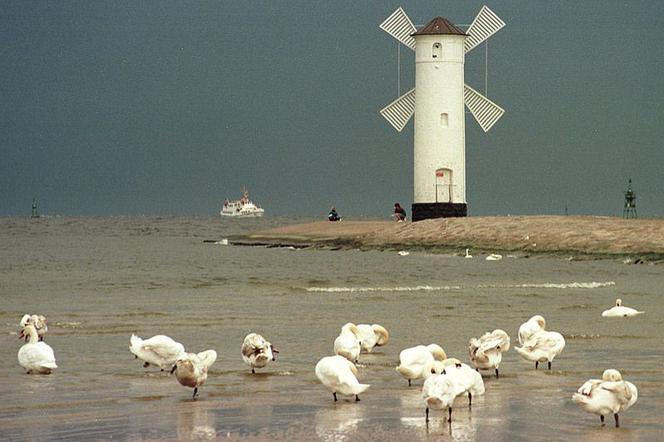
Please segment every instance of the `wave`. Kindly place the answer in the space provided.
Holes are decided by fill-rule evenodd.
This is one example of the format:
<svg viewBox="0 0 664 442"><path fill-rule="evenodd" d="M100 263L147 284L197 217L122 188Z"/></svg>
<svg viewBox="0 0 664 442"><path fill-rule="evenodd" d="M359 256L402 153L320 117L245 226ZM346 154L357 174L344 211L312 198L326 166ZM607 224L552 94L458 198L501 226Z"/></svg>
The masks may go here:
<svg viewBox="0 0 664 442"><path fill-rule="evenodd" d="M406 292L429 291L447 291L460 290L464 288L471 289L484 289L488 288L495 289L526 288L563 289L577 288L586 289L591 289L607 287L616 285L614 281L600 282L591 281L593 282L548 283L540 283L512 284L503 285L499 284L483 284L465 287L459 286L432 286L428 285L408 286L386 287L307 287L306 292L348 293L387 292Z"/></svg>

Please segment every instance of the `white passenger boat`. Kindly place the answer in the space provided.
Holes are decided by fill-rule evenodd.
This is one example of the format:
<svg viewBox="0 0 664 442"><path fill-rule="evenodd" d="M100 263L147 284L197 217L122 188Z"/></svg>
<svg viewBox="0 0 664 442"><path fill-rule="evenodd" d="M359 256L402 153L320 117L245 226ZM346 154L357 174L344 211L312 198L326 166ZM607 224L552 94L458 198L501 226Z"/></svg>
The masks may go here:
<svg viewBox="0 0 664 442"><path fill-rule="evenodd" d="M253 203L249 198L249 194L247 190L244 190L242 198L238 200L232 201L226 199L220 213L221 216L240 217L246 218L257 217L261 217L264 213L264 209Z"/></svg>

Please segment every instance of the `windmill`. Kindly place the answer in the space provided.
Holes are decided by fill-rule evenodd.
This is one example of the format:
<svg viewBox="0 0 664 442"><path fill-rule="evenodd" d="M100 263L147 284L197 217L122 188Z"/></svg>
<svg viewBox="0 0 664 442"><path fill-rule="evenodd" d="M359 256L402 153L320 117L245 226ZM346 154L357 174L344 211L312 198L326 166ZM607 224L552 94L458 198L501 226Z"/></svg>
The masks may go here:
<svg viewBox="0 0 664 442"><path fill-rule="evenodd" d="M484 5L465 33L444 17L437 17L418 31L401 7L389 16L379 27L415 52L415 87L382 109L380 113L399 133L414 114L414 196L412 208L412 220L417 221L423 219L467 215L465 188L465 105L486 133L505 112L502 108L474 89L464 83L464 62L466 54L500 30L505 24L496 14Z"/></svg>

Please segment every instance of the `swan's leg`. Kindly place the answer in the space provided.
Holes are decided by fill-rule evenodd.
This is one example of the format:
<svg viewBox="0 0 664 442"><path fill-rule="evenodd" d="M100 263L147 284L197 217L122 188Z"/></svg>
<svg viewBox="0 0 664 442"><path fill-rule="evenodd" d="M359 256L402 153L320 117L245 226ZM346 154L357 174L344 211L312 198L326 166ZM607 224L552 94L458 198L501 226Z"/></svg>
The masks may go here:
<svg viewBox="0 0 664 442"><path fill-rule="evenodd" d="M429 410L428 406L425 410L425 421L428 425L429 419Z"/></svg>
<svg viewBox="0 0 664 442"><path fill-rule="evenodd" d="M551 361L548 361L548 369L551 370L551 365L552 365Z"/></svg>
<svg viewBox="0 0 664 442"><path fill-rule="evenodd" d="M619 424L619 417L617 413L615 415L614 413L615 422L615 426L617 427L621 426Z"/></svg>
<svg viewBox="0 0 664 442"><path fill-rule="evenodd" d="M177 365L174 365L170 371L170 374L173 374L177 368Z"/></svg>
<svg viewBox="0 0 664 442"><path fill-rule="evenodd" d="M360 400L359 396L356 394L355 397L355 402L359 402Z"/></svg>
<svg viewBox="0 0 664 442"><path fill-rule="evenodd" d="M601 426L602 426L606 425L604 423L604 415L600 415Z"/></svg>
<svg viewBox="0 0 664 442"><path fill-rule="evenodd" d="M410 388L411 384L411 379L408 379L408 385Z"/></svg>
<svg viewBox="0 0 664 442"><path fill-rule="evenodd" d="M252 366L252 374L255 374L255 370Z"/></svg>
<svg viewBox="0 0 664 442"><path fill-rule="evenodd" d="M471 392L468 392L469 404L469 409L472 405L472 396Z"/></svg>
<svg viewBox="0 0 664 442"><path fill-rule="evenodd" d="M195 386L192 398L195 398L198 392L197 386L196 388Z"/></svg>
<svg viewBox="0 0 664 442"><path fill-rule="evenodd" d="M452 407L450 406L448 406L448 422L452 423L451 422L452 418Z"/></svg>
<svg viewBox="0 0 664 442"><path fill-rule="evenodd" d="M150 364L148 362L144 362L143 366L144 368L148 368Z"/></svg>
<svg viewBox="0 0 664 442"><path fill-rule="evenodd" d="M336 393L337 392L333 392L334 401L336 402L338 401Z"/></svg>
<svg viewBox="0 0 664 442"><path fill-rule="evenodd" d="M535 364L535 368L537 371L538 367L538 361L536 361Z"/></svg>
<svg viewBox="0 0 664 442"><path fill-rule="evenodd" d="M499 369L497 368L495 368L496 378L499 378Z"/></svg>

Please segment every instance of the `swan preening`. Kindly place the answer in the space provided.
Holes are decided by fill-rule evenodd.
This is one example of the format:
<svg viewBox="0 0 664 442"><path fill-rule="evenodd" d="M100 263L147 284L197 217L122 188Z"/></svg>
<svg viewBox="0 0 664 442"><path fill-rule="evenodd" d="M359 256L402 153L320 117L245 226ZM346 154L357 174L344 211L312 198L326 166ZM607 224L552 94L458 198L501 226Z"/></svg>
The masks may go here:
<svg viewBox="0 0 664 442"><path fill-rule="evenodd" d="M550 331L542 330L534 333L523 343L522 347L515 347L515 350L526 360L535 362L535 367L537 370L539 362L548 362L548 369L551 369L553 359L561 353L565 346L565 339L560 333Z"/></svg>
<svg viewBox="0 0 664 442"><path fill-rule="evenodd" d="M255 333L250 333L245 338L241 348L241 352L243 360L246 364L250 365L252 369L252 373L255 373L255 368L263 368L271 361L275 360L275 354L280 353L273 346L273 345L262 336Z"/></svg>
<svg viewBox="0 0 664 442"><path fill-rule="evenodd" d="M360 384L357 378L357 368L351 361L340 355L323 357L317 364L315 368L315 373L320 382L333 393L334 401L337 402L337 393L350 396L355 395L355 401L359 401L359 394L367 390L370 385L366 384Z"/></svg>
<svg viewBox="0 0 664 442"><path fill-rule="evenodd" d="M616 300L615 306L610 309L606 310L602 312L602 317L626 317L635 316L639 314L643 314L643 311L638 311L632 308L623 306L620 298Z"/></svg>
<svg viewBox="0 0 664 442"><path fill-rule="evenodd" d="M53 349L43 341L39 341L38 333L35 327L32 323L27 323L21 330L19 334L19 339L26 337L28 342L21 347L18 352L18 360L20 365L25 368L27 373L32 374L49 374L57 367Z"/></svg>
<svg viewBox="0 0 664 442"><path fill-rule="evenodd" d="M434 361L444 361L447 357L443 348L436 344L429 344L428 346L420 345L402 350L399 356L400 365L395 368L401 376L408 380L408 385L411 386L411 380L424 379L429 377L434 366Z"/></svg>
<svg viewBox="0 0 664 442"><path fill-rule="evenodd" d="M490 261L497 261L502 259L503 257L502 255L498 254L489 254L485 259L485 260Z"/></svg>
<svg viewBox="0 0 664 442"><path fill-rule="evenodd" d="M539 315L535 315L526 322L521 325L518 332L518 339L520 344L523 345L527 339L529 339L535 332L540 331L545 329L546 322L543 316Z"/></svg>
<svg viewBox="0 0 664 442"><path fill-rule="evenodd" d="M46 318L42 315L32 314L25 314L20 321L19 326L22 328L29 324L33 325L37 332L39 341L43 341L45 335L48 330ZM27 334L26 339L27 341Z"/></svg>
<svg viewBox="0 0 664 442"><path fill-rule="evenodd" d="M156 335L151 338L144 340L137 336L132 334L130 341L129 351L139 359L143 361L146 368L150 365L158 366L162 371L172 367L175 363L185 352L184 346L180 343L165 335Z"/></svg>
<svg viewBox="0 0 664 442"><path fill-rule="evenodd" d="M619 428L619 418L618 413L627 410L637 401L638 393L636 386L628 381L624 381L620 372L614 369L608 369L603 372L602 380L590 379L582 385L572 397L572 400L587 412L599 415L603 426L605 415L613 413L615 420L615 426Z"/></svg>
<svg viewBox="0 0 664 442"><path fill-rule="evenodd" d="M510 338L504 330L498 329L486 333L479 338L473 338L469 341L469 345L468 349L471 362L477 369L495 369L496 377L499 377L499 365L502 360L502 353L508 351L510 347Z"/></svg>
<svg viewBox="0 0 664 442"><path fill-rule="evenodd" d="M334 351L336 355L340 355L353 362L357 362L358 360L361 349L360 342L358 338L358 334L359 332L356 325L352 323L346 323L342 328L339 336L334 340Z"/></svg>
<svg viewBox="0 0 664 442"><path fill-rule="evenodd" d="M448 409L448 422L451 422L452 414L452 405L456 397L467 394L469 401L469 406L472 406L472 395L484 395L485 389L481 375L466 364L461 363L458 359L450 358L442 361L442 371L433 373L425 380L422 390L422 396L426 406L425 415L426 422L429 422L429 409Z"/></svg>
<svg viewBox="0 0 664 442"><path fill-rule="evenodd" d="M176 378L181 385L194 389L192 398L195 398L198 393L198 388L205 383L208 375L208 369L217 360L217 354L215 350L208 350L197 354L193 353L185 353L178 357L170 373L175 373Z"/></svg>
<svg viewBox="0 0 664 442"><path fill-rule="evenodd" d="M356 335L360 343L361 351L363 353L368 353L372 352L374 348L386 345L389 340L389 332L385 328L378 324L359 324L355 327L357 331Z"/></svg>

